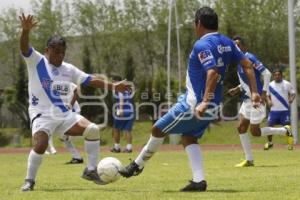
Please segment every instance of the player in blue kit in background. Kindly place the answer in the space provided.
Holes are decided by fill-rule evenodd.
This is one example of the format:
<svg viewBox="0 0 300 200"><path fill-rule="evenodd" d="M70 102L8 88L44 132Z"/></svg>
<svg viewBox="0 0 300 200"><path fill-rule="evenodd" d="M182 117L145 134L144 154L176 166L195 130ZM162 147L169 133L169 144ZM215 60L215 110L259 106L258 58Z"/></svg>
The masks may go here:
<svg viewBox="0 0 300 200"><path fill-rule="evenodd" d="M122 152L121 151L120 144L120 136L122 131L125 135L127 144L125 149L122 151L125 153L131 153L132 151L132 135L131 133L133 125L134 119L134 108L132 100L132 94L130 91L126 91L122 93L121 92L115 93L114 97L116 98L115 111L113 114L114 121L113 124L113 133L114 143L115 141L113 148L112 147L111 152L118 153ZM122 77L116 76L112 78L115 81L121 81Z"/></svg>
<svg viewBox="0 0 300 200"><path fill-rule="evenodd" d="M167 134L182 133L182 143L188 156L192 171L193 177L189 184L180 190L182 191L205 191L207 187L203 172L201 150L198 141L211 121L215 118L210 112L217 109L221 100L223 79L227 66L232 63L241 63L241 64L250 84L251 94L251 99L255 108L260 105L260 96L257 92L257 88L253 69L250 61L243 54L232 40L225 36L218 33L218 17L214 10L208 7L203 7L196 11L195 18L195 26L197 38L189 58L186 80L186 93L180 97L178 102L161 118L152 126L152 134L148 142L144 147L136 159L119 172L125 177L130 177L141 173L147 160L149 160L163 143L164 139Z"/></svg>

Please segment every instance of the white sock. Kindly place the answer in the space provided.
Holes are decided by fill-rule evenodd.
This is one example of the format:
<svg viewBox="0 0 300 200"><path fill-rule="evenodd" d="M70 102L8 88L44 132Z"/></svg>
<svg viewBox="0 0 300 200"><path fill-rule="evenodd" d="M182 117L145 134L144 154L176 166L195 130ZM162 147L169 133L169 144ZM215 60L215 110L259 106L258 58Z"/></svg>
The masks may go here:
<svg viewBox="0 0 300 200"><path fill-rule="evenodd" d="M200 181L204 180L203 167L203 163L202 159L201 150L200 146L197 144L191 144L187 146L186 145L185 150L188 155L189 160L191 169L192 169L193 179L194 182L202 182Z"/></svg>
<svg viewBox="0 0 300 200"><path fill-rule="evenodd" d="M100 146L100 140L94 141L89 141L85 140L85 149L88 155L88 157L87 166L88 170L95 170L97 166L98 162Z"/></svg>
<svg viewBox="0 0 300 200"><path fill-rule="evenodd" d="M38 169L42 161L43 156L40 154L38 154L32 149L29 154L28 158L27 171L26 179L31 179L35 180Z"/></svg>
<svg viewBox="0 0 300 200"><path fill-rule="evenodd" d="M120 144L119 143L115 143L114 146L115 149L120 149Z"/></svg>
<svg viewBox="0 0 300 200"><path fill-rule="evenodd" d="M135 164L136 162L140 167L141 169L144 166L146 161L148 161L159 148L162 144L164 140L164 136L163 138L158 138L151 135L150 139L149 139L147 144L144 147L138 156L135 160Z"/></svg>
<svg viewBox="0 0 300 200"><path fill-rule="evenodd" d="M285 136L287 132L287 130L283 127L264 127L262 128L261 129L261 136L276 135L283 135Z"/></svg>
<svg viewBox="0 0 300 200"><path fill-rule="evenodd" d="M253 161L253 157L251 149L251 145L249 137L247 133L241 133L243 134L239 134L240 139L243 149L243 150L245 154L246 160L251 161Z"/></svg>
<svg viewBox="0 0 300 200"><path fill-rule="evenodd" d="M82 159L82 158L79 153L77 149L75 147L73 143L69 140L65 141L64 142L64 143L66 147L70 152L71 153L73 158L78 159Z"/></svg>
<svg viewBox="0 0 300 200"><path fill-rule="evenodd" d="M132 144L127 144L126 147L127 150L132 150Z"/></svg>

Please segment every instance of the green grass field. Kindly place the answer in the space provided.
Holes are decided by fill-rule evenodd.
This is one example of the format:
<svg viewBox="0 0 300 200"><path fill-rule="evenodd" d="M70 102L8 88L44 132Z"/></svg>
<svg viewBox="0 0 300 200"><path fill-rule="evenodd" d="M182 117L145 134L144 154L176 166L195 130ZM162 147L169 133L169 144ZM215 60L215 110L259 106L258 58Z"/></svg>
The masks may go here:
<svg viewBox="0 0 300 200"><path fill-rule="evenodd" d="M218 199L222 200L227 199L233 200L254 199L276 199L280 200L293 199L299 199L300 195L300 164L299 160L300 154L299 150L290 151L273 149L275 150L265 152L261 150L254 151L255 161L255 167L249 168L236 168L232 167L243 157L241 151L204 151L204 163L206 178L208 182L208 191L203 193L181 193L177 191L186 184L191 177L191 173L188 165L187 158L184 152L160 152L156 154L146 167L143 173L139 176L127 180L122 178L115 183L104 186L100 186L84 180L80 178L84 165L64 165L64 163L70 159L69 153L61 153L51 156L45 156L37 178L37 183L34 192L22 193L19 189L23 181L25 175L27 158L27 154L0 154L1 165L0 166L0 200L21 199L27 200L56 199L64 199L68 200L81 199L93 200L94 199L112 199L116 200L131 199ZM121 160L126 165L129 158L134 158L137 154L115 154L104 152L100 157L114 156Z"/></svg>

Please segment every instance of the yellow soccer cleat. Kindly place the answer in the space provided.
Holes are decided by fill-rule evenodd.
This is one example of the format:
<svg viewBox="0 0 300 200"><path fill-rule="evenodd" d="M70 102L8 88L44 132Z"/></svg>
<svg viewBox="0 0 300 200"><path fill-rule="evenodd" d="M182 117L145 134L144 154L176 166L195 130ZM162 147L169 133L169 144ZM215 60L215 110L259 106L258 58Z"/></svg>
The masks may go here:
<svg viewBox="0 0 300 200"><path fill-rule="evenodd" d="M287 136L288 151L289 150L293 150L294 139L292 134L292 130L290 125L287 125L283 127L287 130L286 136Z"/></svg>
<svg viewBox="0 0 300 200"><path fill-rule="evenodd" d="M272 148L273 148L273 143L269 142L267 142L264 146L264 150L268 150Z"/></svg>
<svg viewBox="0 0 300 200"><path fill-rule="evenodd" d="M240 163L235 165L235 167L250 167L254 166L254 161L252 160L253 161L245 160L244 160Z"/></svg>

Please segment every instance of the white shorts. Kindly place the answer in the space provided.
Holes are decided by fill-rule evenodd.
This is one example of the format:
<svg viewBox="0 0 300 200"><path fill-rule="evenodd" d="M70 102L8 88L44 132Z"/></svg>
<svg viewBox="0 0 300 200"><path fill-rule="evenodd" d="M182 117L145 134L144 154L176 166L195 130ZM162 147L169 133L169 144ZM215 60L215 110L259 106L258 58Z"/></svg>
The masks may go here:
<svg viewBox="0 0 300 200"><path fill-rule="evenodd" d="M247 100L243 102L241 107L239 111L239 113L243 115L243 117L249 120L251 124L260 124L266 116L266 106L261 104L258 108L254 108L252 105L252 102L249 100Z"/></svg>
<svg viewBox="0 0 300 200"><path fill-rule="evenodd" d="M36 118L35 118L32 124L32 135L38 131L42 131L46 132L49 136L54 134L52 133L56 133L60 135L60 137L63 137L64 133L66 132L74 125L84 117L74 112L69 112L62 118L56 118L56 119L52 116L40 114L42 115ZM34 119L36 115L32 115Z"/></svg>

